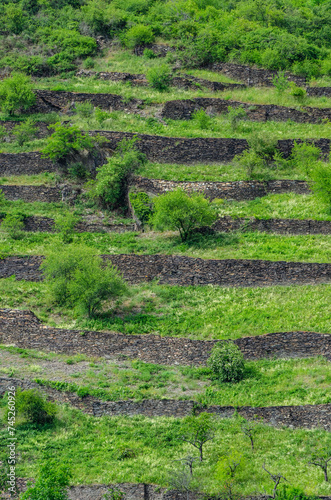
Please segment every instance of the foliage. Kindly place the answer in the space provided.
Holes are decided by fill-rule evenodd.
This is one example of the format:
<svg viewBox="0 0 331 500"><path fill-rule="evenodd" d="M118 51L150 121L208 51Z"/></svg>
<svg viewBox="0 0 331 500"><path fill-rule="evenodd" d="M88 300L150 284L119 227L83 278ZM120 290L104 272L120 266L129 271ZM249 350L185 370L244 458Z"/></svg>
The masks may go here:
<svg viewBox="0 0 331 500"><path fill-rule="evenodd" d="M103 498L106 500L123 500L125 496L125 494L117 487L111 487L106 494L104 494L102 498Z"/></svg>
<svg viewBox="0 0 331 500"><path fill-rule="evenodd" d="M331 164L329 163L318 162L314 167L314 168L311 172L311 180L312 178L311 188L317 197L321 202L327 206L329 212L331 209Z"/></svg>
<svg viewBox="0 0 331 500"><path fill-rule="evenodd" d="M35 122L33 118L28 118L28 119L19 124L15 126L13 130L13 134L16 138L18 145L21 146L25 144L27 142L36 137L38 130L39 129L35 126Z"/></svg>
<svg viewBox="0 0 331 500"><path fill-rule="evenodd" d="M165 64L160 65L149 69L146 74L146 78L152 88L154 88L160 91L164 91L168 89L171 82L171 70L169 66Z"/></svg>
<svg viewBox="0 0 331 500"><path fill-rule="evenodd" d="M245 370L245 365L243 355L237 345L231 342L224 342L215 345L208 360L208 365L219 380L225 382L238 382L243 378Z"/></svg>
<svg viewBox="0 0 331 500"><path fill-rule="evenodd" d="M23 234L24 224L24 218L25 218L23 214L19 212L14 212L6 214L2 221L0 227L0 232L12 239L17 240L22 238L24 233Z"/></svg>
<svg viewBox="0 0 331 500"><path fill-rule="evenodd" d="M290 163L293 167L309 176L311 172L314 168L317 162L321 155L321 150L313 144L307 142L299 143L294 140L294 145L291 152Z"/></svg>
<svg viewBox="0 0 331 500"><path fill-rule="evenodd" d="M31 389L22 391L17 390L16 395L16 407L18 414L22 415L30 422L38 425L42 425L47 423L51 423L54 421L57 410L56 405L49 401L47 401L45 397L35 389Z"/></svg>
<svg viewBox="0 0 331 500"><path fill-rule="evenodd" d="M135 140L128 141L124 139L118 146L114 155L108 159L108 162L97 169L98 171L95 182L91 184L90 196L99 200L102 206L112 209L125 206L126 202L128 183L131 174L139 169L146 161L146 156L138 150L134 148Z"/></svg>
<svg viewBox="0 0 331 500"><path fill-rule="evenodd" d="M70 212L67 212L66 214L58 216L55 222L55 229L59 234L61 241L66 244L73 242L74 229L78 221L76 216Z"/></svg>
<svg viewBox="0 0 331 500"><path fill-rule="evenodd" d="M230 123L232 131L236 131L238 128L241 120L245 118L247 115L247 111L240 106L236 108L229 106L228 108L228 112L227 117Z"/></svg>
<svg viewBox="0 0 331 500"><path fill-rule="evenodd" d="M153 205L148 195L144 192L130 192L129 195L129 199L135 215L141 224L143 230L145 226L149 221L153 213Z"/></svg>
<svg viewBox="0 0 331 500"><path fill-rule="evenodd" d="M148 45L154 41L154 35L153 31L150 26L147 26L142 24L138 24L133 26L126 32L125 41L127 47L132 48L143 45Z"/></svg>
<svg viewBox="0 0 331 500"><path fill-rule="evenodd" d="M73 152L78 152L85 149L89 150L93 150L95 142L91 137L83 133L76 125L63 125L59 122L49 127L55 130L54 132L47 140L46 146L42 150L43 157L47 157L54 161L65 159L66 156Z"/></svg>
<svg viewBox="0 0 331 500"><path fill-rule="evenodd" d="M203 460L203 453L204 445L209 441L213 440L215 435L215 423L214 416L209 413L203 412L196 416L189 416L184 419L183 428L184 432L180 439L190 444L199 451L199 457L201 463Z"/></svg>
<svg viewBox="0 0 331 500"><path fill-rule="evenodd" d="M276 75L273 78L272 82L277 91L279 95L282 95L286 89L288 89L290 84L286 76L284 71L278 71Z"/></svg>
<svg viewBox="0 0 331 500"><path fill-rule="evenodd" d="M282 484L277 490L276 497L277 500L317 500L317 497L314 495L310 495L305 493L302 489L295 486L290 485L286 484Z"/></svg>
<svg viewBox="0 0 331 500"><path fill-rule="evenodd" d="M0 83L0 109L5 113L12 115L16 112L26 111L28 109L35 103L36 97L32 89L33 89L32 83L30 78L20 73L14 73L10 77L3 79Z"/></svg>
<svg viewBox="0 0 331 500"><path fill-rule="evenodd" d="M187 194L183 189L177 189L173 191L156 197L154 201L154 214L152 220L153 225L157 229L163 230L170 229L179 231L182 241L186 241L194 232L198 228L205 226L210 227L217 219L217 214L211 204L202 194L197 193Z"/></svg>
<svg viewBox="0 0 331 500"><path fill-rule="evenodd" d="M52 302L62 305L66 304L86 314L90 317L96 314L106 300L111 300L121 295L127 290L122 278L115 267L110 264L104 264L101 258L94 255L88 248L78 247L50 254L42 264L42 269L47 283L49 287L49 295Z"/></svg>
<svg viewBox="0 0 331 500"><path fill-rule="evenodd" d="M196 110L192 113L192 119L196 121L200 129L205 130L209 129L211 125L212 121L211 117L209 116L203 108Z"/></svg>
<svg viewBox="0 0 331 500"><path fill-rule="evenodd" d="M67 491L70 479L72 476L67 464L65 463L59 463L57 459L47 456L44 460L39 470L38 476L34 485L28 483L28 489L20 497L21 500L65 500L69 499Z"/></svg>
<svg viewBox="0 0 331 500"><path fill-rule="evenodd" d="M303 103L307 95L307 93L305 89L296 85L294 82L291 82L290 85L290 95L292 95L299 103Z"/></svg>

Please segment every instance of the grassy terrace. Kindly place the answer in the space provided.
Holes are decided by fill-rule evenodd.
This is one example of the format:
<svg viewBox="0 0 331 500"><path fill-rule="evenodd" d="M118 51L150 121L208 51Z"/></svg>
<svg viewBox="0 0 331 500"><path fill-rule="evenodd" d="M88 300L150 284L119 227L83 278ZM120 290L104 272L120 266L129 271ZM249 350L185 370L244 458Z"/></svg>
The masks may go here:
<svg viewBox="0 0 331 500"><path fill-rule="evenodd" d="M112 361L100 358L94 359L81 355L71 356L40 352L32 350L0 346L0 374L13 377L32 379L36 379L55 388L76 392L83 388L90 394L105 400L120 400L132 398L139 400L148 398L159 399L193 399L201 403L239 406L248 405L252 406L322 404L331 403L331 395L327 392L331 380L331 365L325 358L319 358L284 360L263 360L255 362L247 362L244 380L236 384L221 383L213 379L213 373L206 367L167 367L129 359Z"/></svg>
<svg viewBox="0 0 331 500"><path fill-rule="evenodd" d="M16 282L14 278L7 278L0 281L1 308L31 309L48 325L69 328L79 328L91 330L107 330L130 334L153 334L201 339L231 339L274 332L303 330L330 334L331 329L329 309L329 301L331 285L303 286L274 286L266 288L225 288L209 286L203 287L183 287L160 285L152 283L133 286L129 296L114 303L105 304L104 312L98 317L90 319L78 316L70 309L60 308L47 303L47 291L44 283Z"/></svg>
<svg viewBox="0 0 331 500"><path fill-rule="evenodd" d="M150 419L145 417L105 417L98 419L84 415L80 412L62 407L54 425L37 428L33 425L17 421L16 435L20 446L21 457L17 470L19 476L28 477L35 476L38 468L43 459L43 452L47 448L52 450L52 456L60 461L65 459L69 460L73 474L73 483L144 482L167 486L170 470L177 466L172 462L192 452L191 446L179 440L183 430L181 420L168 417ZM230 451L240 450L242 464L236 476L236 486L242 495L253 494L259 488L263 487L269 491L273 488L268 475L261 469L264 462L285 473L288 480L309 491L325 496L329 491L327 483L321 481L321 472L316 468L308 465L309 454L314 444L326 442L328 438L328 432L318 430L310 431L304 430L276 429L261 425L256 438L256 452L252 453L249 442L241 432L239 422L235 419L217 420L215 439L205 445L205 460L195 466L197 484L211 493L217 493L224 480L217 463L221 461L226 467L226 454ZM1 434L5 436L6 429L1 429Z"/></svg>

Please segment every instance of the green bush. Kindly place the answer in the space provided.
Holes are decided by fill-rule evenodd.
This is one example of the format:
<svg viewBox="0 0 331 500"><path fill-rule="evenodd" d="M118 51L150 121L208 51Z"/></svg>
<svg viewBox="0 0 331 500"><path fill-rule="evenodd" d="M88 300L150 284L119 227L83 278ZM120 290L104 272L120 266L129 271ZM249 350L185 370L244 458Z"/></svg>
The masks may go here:
<svg viewBox="0 0 331 500"><path fill-rule="evenodd" d="M91 102L90 101L86 101L81 103L76 103L75 108L78 115L82 117L87 119L92 117L94 108Z"/></svg>
<svg viewBox="0 0 331 500"><path fill-rule="evenodd" d="M145 226L149 221L153 213L153 205L148 195L144 192L130 192L129 195L129 199L134 212L141 224L143 230Z"/></svg>
<svg viewBox="0 0 331 500"><path fill-rule="evenodd" d="M55 404L49 401L35 389L30 389L22 391L18 390L16 394L16 409L19 415L21 414L23 416L30 422L39 425L50 423L54 421L57 410Z"/></svg>
<svg viewBox="0 0 331 500"><path fill-rule="evenodd" d="M289 87L289 82L286 76L284 71L278 71L277 75L273 77L272 82L277 91L279 95L282 95Z"/></svg>
<svg viewBox="0 0 331 500"><path fill-rule="evenodd" d="M130 141L124 140L119 145L115 154L108 160L107 164L101 166L98 170L95 182L91 186L90 196L95 199L99 200L102 206L113 209L125 206L127 201L127 190L130 175L146 162L146 158L144 154L134 148L135 141Z"/></svg>
<svg viewBox="0 0 331 500"><path fill-rule="evenodd" d="M38 130L39 129L35 126L35 122L33 118L28 118L27 120L15 126L13 130L13 134L16 138L16 140L19 146L23 145L31 140L36 137Z"/></svg>
<svg viewBox="0 0 331 500"><path fill-rule="evenodd" d="M286 485L282 484L277 490L276 495L276 500L317 500L317 498L319 498L314 495L308 495L301 489L297 487L290 485Z"/></svg>
<svg viewBox="0 0 331 500"><path fill-rule="evenodd" d="M154 214L152 218L152 223L155 229L164 230L169 229L174 230L178 230L182 241L186 241L193 234L196 229L206 226L210 227L217 219L217 213L209 201L202 194L196 193L189 195L181 189L176 190L159 196L154 199Z"/></svg>
<svg viewBox="0 0 331 500"><path fill-rule="evenodd" d="M294 82L290 82L290 95L292 95L299 103L303 103L307 95L307 93L305 89L296 85Z"/></svg>
<svg viewBox="0 0 331 500"><path fill-rule="evenodd" d="M66 244L73 242L74 229L78 221L76 217L70 212L69 212L64 215L61 215L56 218L55 225L55 229L59 234L61 241Z"/></svg>
<svg viewBox="0 0 331 500"><path fill-rule="evenodd" d="M115 298L123 294L126 290L126 286L116 268L110 264L104 264L101 258L92 254L91 249L79 247L49 254L42 264L42 269L48 288L49 297L52 303L74 308L79 312L86 314L90 317L96 314L101 308L104 302Z"/></svg>
<svg viewBox="0 0 331 500"><path fill-rule="evenodd" d="M235 131L237 130L242 119L244 119L247 115L247 113L245 109L244 109L240 106L236 108L229 106L228 109L227 119L229 120L230 124L232 130Z"/></svg>
<svg viewBox="0 0 331 500"><path fill-rule="evenodd" d="M164 91L168 89L172 79L171 74L171 70L169 66L165 64L162 64L154 68L149 69L146 74L146 78L152 88L154 88L160 91Z"/></svg>
<svg viewBox="0 0 331 500"><path fill-rule="evenodd" d="M196 121L197 122L200 129L205 130L209 129L211 127L212 123L212 118L207 114L205 110L201 108L202 109L196 110L192 113L192 119Z"/></svg>
<svg viewBox="0 0 331 500"><path fill-rule="evenodd" d="M208 365L218 379L223 382L237 382L243 379L245 369L245 365L243 355L238 347L232 342L217 343L213 348L210 356L208 360Z"/></svg>
<svg viewBox="0 0 331 500"><path fill-rule="evenodd" d="M31 107L36 101L36 97L33 91L33 85L29 77L19 73L15 73L10 77L6 78L0 82L0 107L1 111L10 115L14 115L15 112L20 112L25 111Z"/></svg>
<svg viewBox="0 0 331 500"><path fill-rule="evenodd" d="M49 158L53 161L64 160L69 153L78 152L84 150L93 150L96 140L88 135L83 133L76 125L62 125L61 123L57 123L49 127L54 129L54 133L46 139L46 146L43 148L42 153L43 157Z"/></svg>
<svg viewBox="0 0 331 500"><path fill-rule="evenodd" d="M329 213L331 210L331 163L326 163L319 162L315 164L313 171L312 169L310 175L312 181L311 188L319 200L327 206Z"/></svg>
<svg viewBox="0 0 331 500"><path fill-rule="evenodd" d="M6 236L15 240L21 239L24 235L23 228L24 230L24 215L18 212L13 212L15 213L10 213L6 215L2 222L0 226L0 232Z"/></svg>
<svg viewBox="0 0 331 500"><path fill-rule="evenodd" d="M321 155L321 150L313 144L307 142L299 143L294 140L294 145L291 152L290 161L291 165L296 169L300 171L309 176L311 171L316 163L319 159Z"/></svg>
<svg viewBox="0 0 331 500"><path fill-rule="evenodd" d="M129 29L126 33L125 42L126 46L130 48L134 48L138 46L148 45L154 41L154 34L152 28L148 26L141 24L137 24Z"/></svg>
<svg viewBox="0 0 331 500"><path fill-rule="evenodd" d="M20 500L68 500L68 490L71 474L67 464L59 464L57 459L53 459L46 457L39 471L35 484L28 483L28 487L26 491L20 495Z"/></svg>

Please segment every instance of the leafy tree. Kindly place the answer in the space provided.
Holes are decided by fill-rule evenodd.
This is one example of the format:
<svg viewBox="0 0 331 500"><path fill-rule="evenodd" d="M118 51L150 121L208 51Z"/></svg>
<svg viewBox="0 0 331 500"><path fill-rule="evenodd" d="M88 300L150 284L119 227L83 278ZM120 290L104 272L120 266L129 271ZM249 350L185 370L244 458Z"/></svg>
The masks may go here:
<svg viewBox="0 0 331 500"><path fill-rule="evenodd" d="M54 129L54 133L47 139L47 143L42 152L43 157L47 157L54 161L64 160L71 153L78 152L84 150L93 150L97 140L84 133L75 125L63 125L59 122L49 127Z"/></svg>
<svg viewBox="0 0 331 500"><path fill-rule="evenodd" d="M219 380L223 382L238 382L244 377L245 365L243 355L237 345L232 342L220 342L215 345L208 360L208 365Z"/></svg>
<svg viewBox="0 0 331 500"><path fill-rule="evenodd" d="M16 138L18 145L21 146L25 144L27 142L36 137L38 130L36 126L35 127L35 123L34 119L30 118L25 121L15 126L13 130L13 134Z"/></svg>
<svg viewBox="0 0 331 500"><path fill-rule="evenodd" d="M49 401L35 389L31 389L22 391L18 390L16 394L16 408L18 413L23 415L27 420L38 425L42 425L46 423L50 423L54 421L57 409L55 404Z"/></svg>
<svg viewBox="0 0 331 500"><path fill-rule="evenodd" d="M154 34L152 28L148 26L142 24L138 24L131 27L126 33L125 42L126 46L130 48L134 48L137 46L146 45L152 43L154 40Z"/></svg>
<svg viewBox="0 0 331 500"><path fill-rule="evenodd" d="M270 479L274 482L274 486L273 491L271 496L274 500L276 497L278 488L282 481L287 481L287 480L284 476L279 473L273 474L275 473L272 473L265 468L265 464L263 464L262 468L268 475L269 473Z"/></svg>
<svg viewBox="0 0 331 500"><path fill-rule="evenodd" d="M132 173L146 163L146 156L134 147L135 140L131 141L124 140L118 145L117 150L114 155L110 158L106 164L101 166L98 170L95 182L91 184L90 196L99 200L102 206L113 209L125 206L127 199L127 191L130 177Z"/></svg>
<svg viewBox="0 0 331 500"><path fill-rule="evenodd" d="M183 423L184 427L184 432L180 439L190 444L194 447L199 451L199 459L201 463L203 460L203 448L206 443L214 438L215 434L215 421L213 415L205 412L201 412L199 416L190 416L185 419Z"/></svg>
<svg viewBox="0 0 331 500"><path fill-rule="evenodd" d="M50 254L42 264L42 270L49 288L49 296L51 301L60 305L64 305L75 308L91 317L101 308L104 301L116 298L121 295L126 291L126 287L121 276L115 267L110 264L104 264L102 260L99 256L94 256L89 248L78 247Z"/></svg>
<svg viewBox="0 0 331 500"><path fill-rule="evenodd" d="M209 201L202 194L196 193L188 194L183 190L179 188L174 191L156 197L154 201L154 214L152 218L153 226L157 229L163 230L170 229L179 231L182 241L186 241L193 233L195 229L205 226L210 227L217 219L217 214L214 208Z"/></svg>
<svg viewBox="0 0 331 500"><path fill-rule="evenodd" d="M149 221L153 213L153 205L148 195L144 192L131 192L129 195L130 202L132 207L134 211L134 215L136 216L140 223L143 231L145 226Z"/></svg>
<svg viewBox="0 0 331 500"><path fill-rule="evenodd" d="M59 464L57 459L53 459L48 456L43 462L40 468L38 477L34 485L28 483L28 490L20 495L20 500L65 500L69 499L67 490L69 485L71 474L68 468L67 464Z"/></svg>
<svg viewBox="0 0 331 500"><path fill-rule="evenodd" d="M171 70L169 66L165 64L160 65L149 69L146 74L146 78L152 88L160 91L164 91L168 89L171 82Z"/></svg>
<svg viewBox="0 0 331 500"><path fill-rule="evenodd" d="M255 436L258 430L258 426L261 422L261 418L258 418L257 416L253 416L255 417L251 420L242 419L241 424L241 429L244 435L249 438L251 444L251 448L254 452L254 442Z"/></svg>
<svg viewBox="0 0 331 500"><path fill-rule="evenodd" d="M24 75L19 73L14 73L11 77L6 78L0 82L0 110L10 115L13 115L17 112L29 109L36 101L36 97L33 91L33 85L30 77Z"/></svg>

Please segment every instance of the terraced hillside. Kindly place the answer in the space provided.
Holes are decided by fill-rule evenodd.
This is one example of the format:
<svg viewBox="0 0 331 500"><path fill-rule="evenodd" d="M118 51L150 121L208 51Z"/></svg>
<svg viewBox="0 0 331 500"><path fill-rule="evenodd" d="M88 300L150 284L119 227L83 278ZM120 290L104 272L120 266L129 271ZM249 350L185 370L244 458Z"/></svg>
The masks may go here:
<svg viewBox="0 0 331 500"><path fill-rule="evenodd" d="M314 40L315 24L305 58L290 60L279 48L255 50L258 60L244 59L246 40L240 30L240 52L217 55L204 38L211 61L202 58L198 32L192 39L192 47L174 43L167 26L162 38L128 47L137 18L120 18L121 6L116 4L119 25L110 28L120 35L122 43L80 24L85 44L98 44L98 48L78 54L56 52L63 42L58 32L56 50L40 53L32 69L32 56L23 51L30 77L14 74L20 63L12 49L23 40L24 27L13 39L5 28L2 36L8 47L8 55L0 54L4 80L0 84L1 125L0 180L0 393L1 397L0 490L7 499L8 422L12 391L16 396L16 483L18 490L27 490L27 479L42 477L43 465L53 469L55 483L63 470L70 471L68 497L73 500L112 498L152 499L179 498L222 498L265 497L273 491L276 475L289 488L275 490L274 498L331 498L331 490L324 465L331 457L331 334L330 313L331 269L331 179L330 146L331 88L327 42ZM184 219L188 214L181 203L199 200L201 210L213 215L207 220L192 212L193 228L186 234L180 224L158 223L159 203L177 194L181 201L169 206L170 220L178 209ZM209 362L214 352L230 346L245 366L238 380L223 381ZM1 90L13 78L33 96L27 109L8 112ZM55 403L53 418L38 423L20 404L26 394L33 394ZM81 8L73 2L66 15L85 16L93 24L101 7L91 2ZM49 32L37 30L28 42L36 52L42 40L50 40ZM155 2L154 11L136 11L135 15L159 17ZM284 66L266 64L275 55L283 58ZM225 15L239 19L252 16L236 12ZM180 28L187 34L192 30L185 20ZM292 42L302 38L286 31ZM102 289L107 273L115 273ZM167 10L170 25L178 26ZM201 450L197 443L203 433Z"/></svg>

